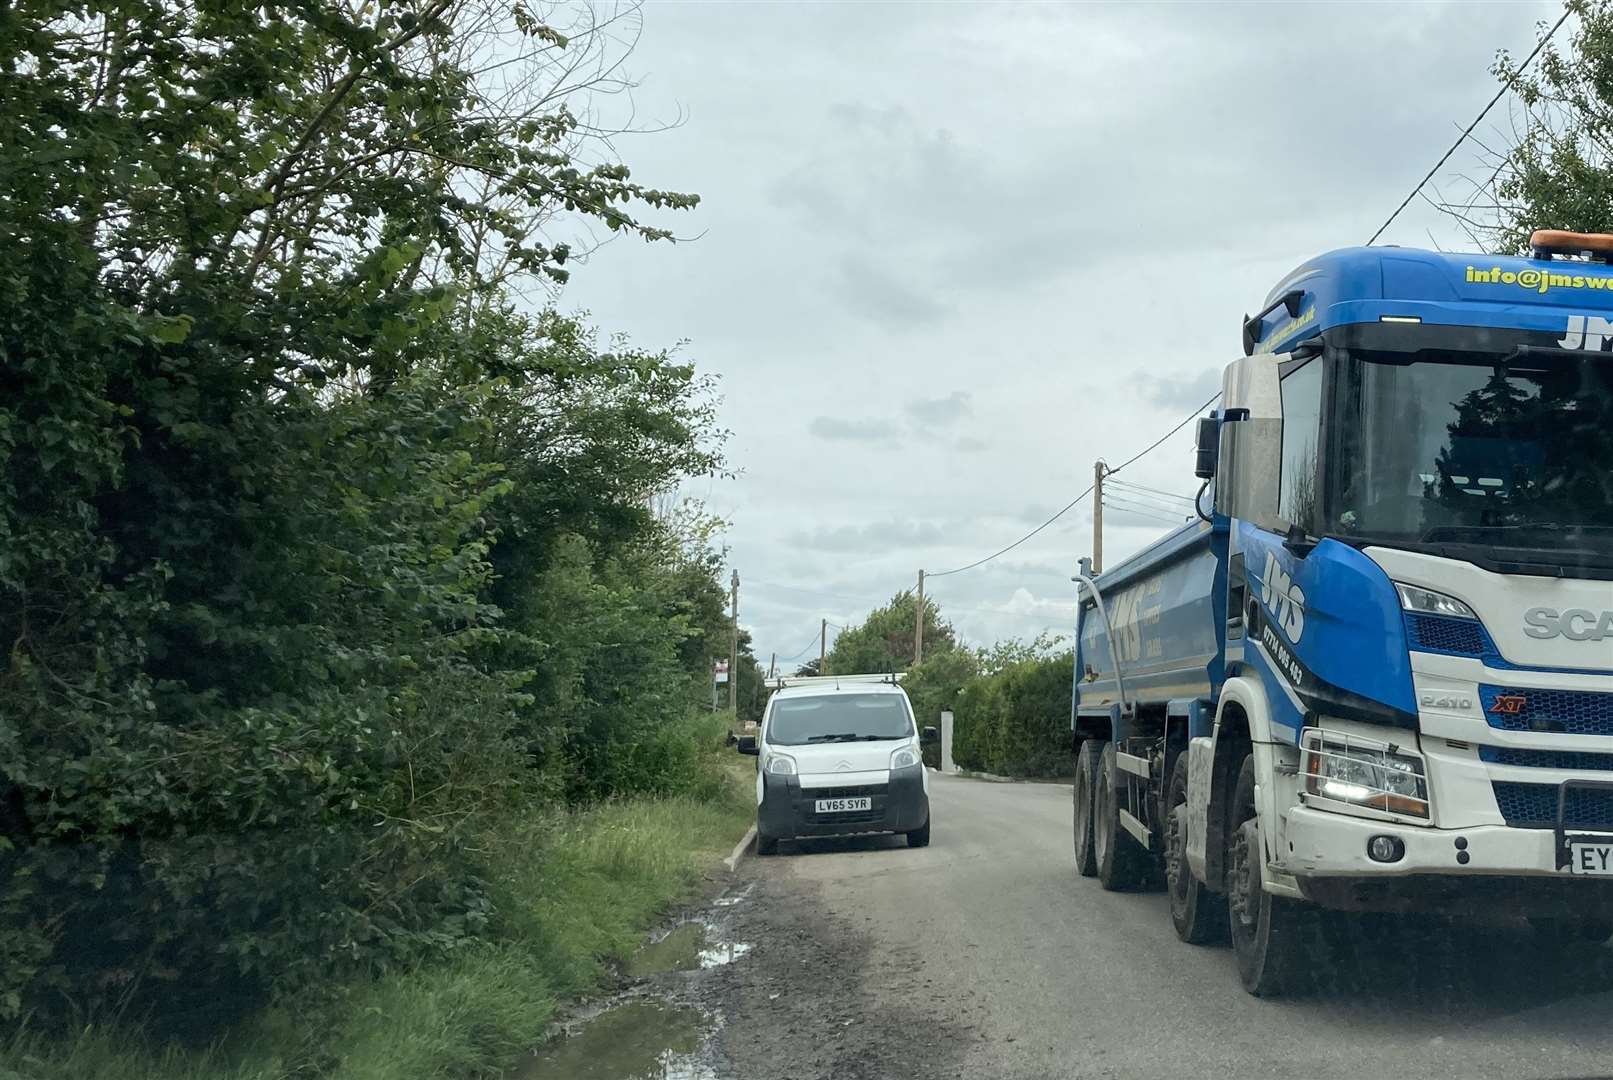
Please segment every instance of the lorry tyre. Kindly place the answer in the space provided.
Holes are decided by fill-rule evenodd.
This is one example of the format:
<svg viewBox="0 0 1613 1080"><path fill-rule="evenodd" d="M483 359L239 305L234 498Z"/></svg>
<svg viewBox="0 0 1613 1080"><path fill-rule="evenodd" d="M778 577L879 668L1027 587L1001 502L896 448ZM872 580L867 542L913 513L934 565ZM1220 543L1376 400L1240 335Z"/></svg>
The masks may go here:
<svg viewBox="0 0 1613 1080"><path fill-rule="evenodd" d="M1165 838L1165 877L1173 926L1178 937L1189 944L1204 944L1224 939L1227 927L1224 902L1193 875L1187 860L1188 792L1189 757L1185 751L1177 755L1166 792L1162 818Z"/></svg>
<svg viewBox="0 0 1613 1080"><path fill-rule="evenodd" d="M1100 764L1100 743L1092 739L1082 741L1076 760L1076 772L1073 795L1074 811L1074 853L1077 872L1085 878L1097 875L1097 864L1094 852L1094 810L1098 771Z"/></svg>
<svg viewBox="0 0 1613 1080"><path fill-rule="evenodd" d="M1531 917L1529 922L1538 942L1553 948L1570 948L1577 945L1602 945L1613 937L1613 923L1603 919L1589 918L1565 918Z"/></svg>
<svg viewBox="0 0 1613 1080"><path fill-rule="evenodd" d="M1117 752L1113 743L1104 743L1094 790L1093 822L1096 875L1105 891L1119 891L1136 887L1143 882L1149 869L1145 853L1120 823L1119 812Z"/></svg>
<svg viewBox="0 0 1613 1080"><path fill-rule="evenodd" d="M758 856L771 856L777 854L779 846L778 838L768 836L758 831L756 839L756 848Z"/></svg>
<svg viewBox="0 0 1613 1080"><path fill-rule="evenodd" d="M1305 909L1296 901L1270 895L1262 886L1264 854L1255 802L1255 764L1253 754L1244 757L1231 806L1225 862L1230 934L1242 982L1248 993L1265 998L1299 988L1305 960Z"/></svg>

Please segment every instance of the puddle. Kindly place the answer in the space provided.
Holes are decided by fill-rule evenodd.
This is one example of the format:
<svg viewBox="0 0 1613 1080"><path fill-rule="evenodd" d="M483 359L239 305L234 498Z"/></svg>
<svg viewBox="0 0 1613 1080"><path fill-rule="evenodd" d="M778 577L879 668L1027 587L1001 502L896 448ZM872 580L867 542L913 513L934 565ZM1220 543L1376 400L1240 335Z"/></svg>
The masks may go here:
<svg viewBox="0 0 1613 1080"><path fill-rule="evenodd" d="M710 968L724 965L742 957L750 951L752 945L742 942L719 942L700 950L698 956L700 968Z"/></svg>
<svg viewBox="0 0 1613 1080"><path fill-rule="evenodd" d="M627 975L637 978L659 973L717 967L732 962L747 954L751 947L748 943L725 941L718 936L717 927L711 923L691 921L675 927L661 938L646 945L626 959L624 966Z"/></svg>
<svg viewBox="0 0 1613 1080"><path fill-rule="evenodd" d="M705 1017L698 1009L673 1007L638 1001L607 1010L572 1034L543 1048L516 1073L519 1080L716 1080L716 1073L697 1057Z"/></svg>
<svg viewBox="0 0 1613 1080"><path fill-rule="evenodd" d="M716 907L727 907L736 905L746 900L754 887L755 883L751 882L744 887L741 891L735 894L720 897L714 901Z"/></svg>

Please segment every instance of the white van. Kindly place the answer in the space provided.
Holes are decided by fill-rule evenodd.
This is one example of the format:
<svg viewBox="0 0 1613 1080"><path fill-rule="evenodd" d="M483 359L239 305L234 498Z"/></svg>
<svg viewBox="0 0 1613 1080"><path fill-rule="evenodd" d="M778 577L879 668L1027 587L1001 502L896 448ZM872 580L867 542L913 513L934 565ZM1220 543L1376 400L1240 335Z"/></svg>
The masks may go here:
<svg viewBox="0 0 1613 1080"><path fill-rule="evenodd" d="M928 781L919 746L938 738L933 727L917 730L909 698L890 676L826 676L785 680L769 699L758 735L738 738L739 752L759 756L756 785L758 855L773 855L782 839L879 833L903 833L910 847L926 847L930 838Z"/></svg>

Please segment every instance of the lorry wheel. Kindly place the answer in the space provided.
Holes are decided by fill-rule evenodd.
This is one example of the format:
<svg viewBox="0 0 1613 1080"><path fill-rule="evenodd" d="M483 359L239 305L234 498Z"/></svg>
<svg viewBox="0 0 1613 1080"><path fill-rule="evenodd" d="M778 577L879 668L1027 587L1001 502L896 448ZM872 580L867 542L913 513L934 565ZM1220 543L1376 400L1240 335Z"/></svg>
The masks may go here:
<svg viewBox="0 0 1613 1080"><path fill-rule="evenodd" d="M756 839L756 848L758 856L771 856L777 854L779 846L778 838L768 836L758 831Z"/></svg>
<svg viewBox="0 0 1613 1080"><path fill-rule="evenodd" d="M1582 944L1601 945L1613 937L1613 924L1603 919L1589 918L1562 918L1532 917L1528 920L1537 940L1548 947L1567 948Z"/></svg>
<svg viewBox="0 0 1613 1080"><path fill-rule="evenodd" d="M1164 806L1165 850L1165 876L1172 921L1177 937L1190 944L1204 944L1224 939L1227 925L1224 902L1193 875L1187 860L1188 800L1188 754L1184 751L1177 756L1171 775Z"/></svg>
<svg viewBox="0 0 1613 1080"><path fill-rule="evenodd" d="M1255 804L1255 765L1253 755L1245 756L1235 788L1225 861L1230 934L1242 982L1247 992L1260 997L1276 996L1299 988L1304 966L1305 909L1297 902L1268 894L1261 885L1264 854Z"/></svg>
<svg viewBox="0 0 1613 1080"><path fill-rule="evenodd" d="M1119 891L1136 887L1143 882L1149 869L1145 853L1120 823L1116 751L1113 743L1104 743L1095 785L1093 821L1096 874L1101 886L1107 891Z"/></svg>
<svg viewBox="0 0 1613 1080"><path fill-rule="evenodd" d="M1074 853L1077 872L1084 877L1094 877L1098 871L1094 850L1094 799L1100 761L1099 742L1089 739L1082 742L1076 760L1076 772L1073 797L1074 809Z"/></svg>

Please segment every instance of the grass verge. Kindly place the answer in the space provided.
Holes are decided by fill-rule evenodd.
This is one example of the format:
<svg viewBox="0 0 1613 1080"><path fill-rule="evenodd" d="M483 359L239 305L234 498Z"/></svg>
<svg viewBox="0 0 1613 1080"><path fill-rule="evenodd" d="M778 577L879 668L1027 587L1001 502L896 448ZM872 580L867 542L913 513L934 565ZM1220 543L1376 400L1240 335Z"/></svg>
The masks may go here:
<svg viewBox="0 0 1613 1080"><path fill-rule="evenodd" d="M492 872L501 915L499 935L448 963L409 970L349 989L337 1006L317 1019L274 1010L205 1052L153 1047L126 1029L87 1029L68 1041L18 1033L0 1044L0 1080L282 1080L319 1077L334 1080L449 1080L500 1076L540 1037L558 1005L598 987L607 959L630 953L659 913L695 894L704 873L731 849L752 821L751 770L730 763L722 771L731 781L715 799L626 799L520 826L499 839Z"/></svg>

